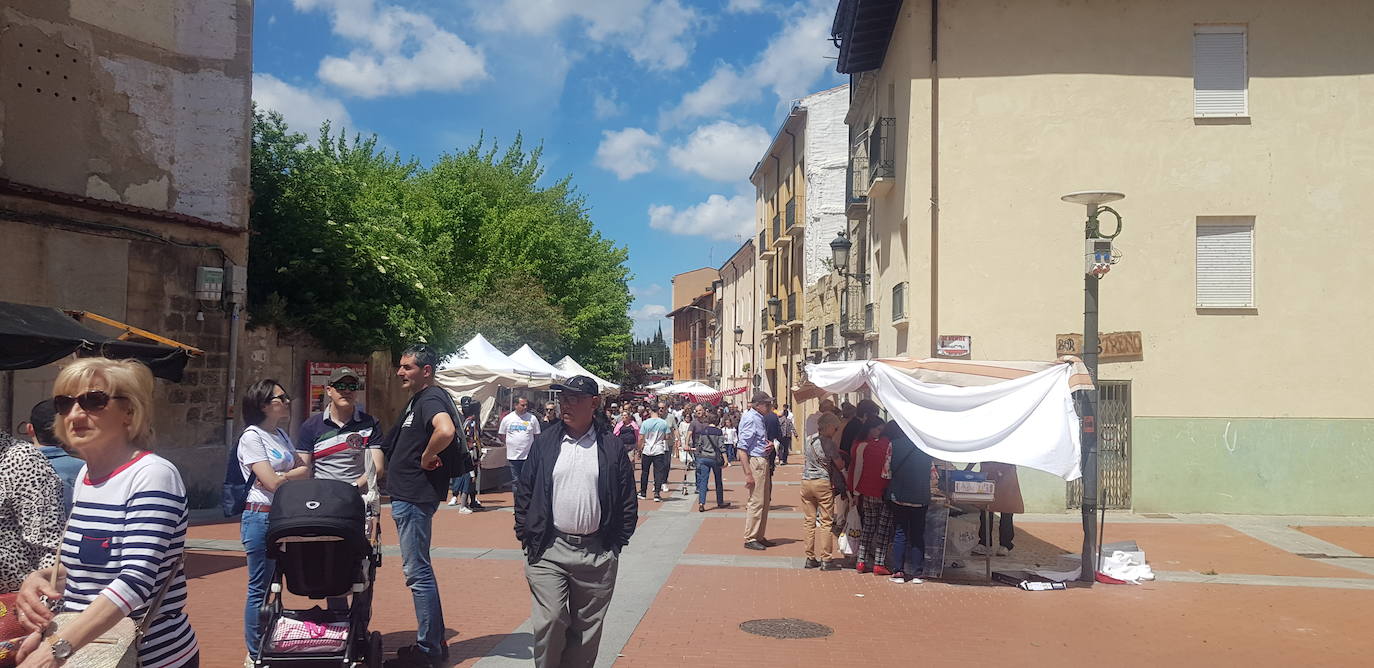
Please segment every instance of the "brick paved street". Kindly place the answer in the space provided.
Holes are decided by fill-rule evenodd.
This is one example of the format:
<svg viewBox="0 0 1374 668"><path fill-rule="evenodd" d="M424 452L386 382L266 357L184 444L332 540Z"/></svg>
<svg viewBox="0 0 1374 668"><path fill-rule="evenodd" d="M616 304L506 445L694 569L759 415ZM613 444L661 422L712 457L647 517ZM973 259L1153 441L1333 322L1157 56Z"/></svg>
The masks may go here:
<svg viewBox="0 0 1374 668"><path fill-rule="evenodd" d="M644 666L945 665L972 660L1000 665L1111 666L1276 665L1365 666L1374 647L1360 611L1374 609L1374 518L1273 518L1246 516L1108 517L1106 542L1134 540L1143 548L1160 579L1144 585L1032 592L981 582L981 561L951 573L953 579L906 586L850 571L827 573L802 570L801 516L797 509L799 465L779 468L768 534L779 546L762 553L741 548L743 488L739 467L726 469L726 497L735 507L716 511L712 491L704 514L678 495L681 470L673 470L671 498L663 503L641 502L641 528L622 562L619 587L603 644L601 665ZM528 594L506 494L489 494L481 499L493 510L466 516L445 505L436 518L434 557L450 635L453 665L529 665ZM234 522L194 526L190 610L208 666L236 666L243 658L240 617L245 574ZM1075 552L1081 537L1076 514L1019 517L1016 557L994 559L994 568L1064 564L1059 555ZM373 627L383 633L388 651L413 641L413 611L401 577L389 515L384 536L388 555L380 574ZM741 621L780 617L800 618L829 626L834 634L818 639L780 640L747 634L738 628Z"/></svg>

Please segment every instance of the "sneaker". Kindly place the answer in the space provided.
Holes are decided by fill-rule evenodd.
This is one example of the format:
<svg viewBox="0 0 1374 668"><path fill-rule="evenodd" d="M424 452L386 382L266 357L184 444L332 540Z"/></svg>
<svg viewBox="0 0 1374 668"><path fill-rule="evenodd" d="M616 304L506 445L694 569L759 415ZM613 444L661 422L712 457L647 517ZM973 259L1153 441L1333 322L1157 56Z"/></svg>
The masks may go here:
<svg viewBox="0 0 1374 668"><path fill-rule="evenodd" d="M843 566L842 566L834 560L829 560L821 563L820 570L825 571L836 571L843 570Z"/></svg>
<svg viewBox="0 0 1374 668"><path fill-rule="evenodd" d="M906 582L906 577L904 573L899 571L892 575L889 579L892 582L896 583L901 584Z"/></svg>
<svg viewBox="0 0 1374 668"><path fill-rule="evenodd" d="M447 505L452 506L458 505L459 501L460 500L456 497L453 498L449 500Z"/></svg>
<svg viewBox="0 0 1374 668"><path fill-rule="evenodd" d="M990 554L990 550L989 547L981 544L979 544L970 551L972 555L981 556L986 556Z"/></svg>
<svg viewBox="0 0 1374 668"><path fill-rule="evenodd" d="M243 664L243 668L254 668L256 664L253 659L251 654L247 654L245 658Z"/></svg>
<svg viewBox="0 0 1374 668"><path fill-rule="evenodd" d="M474 499L473 502L467 506L476 511L484 510L485 506L478 501Z"/></svg>
<svg viewBox="0 0 1374 668"><path fill-rule="evenodd" d="M889 569L882 565L875 565L873 568L873 574L879 576L889 576L893 574Z"/></svg>
<svg viewBox="0 0 1374 668"><path fill-rule="evenodd" d="M699 504L698 507L698 512L704 512L705 508L704 504Z"/></svg>
<svg viewBox="0 0 1374 668"><path fill-rule="evenodd" d="M641 493L637 495L637 498L641 500L646 500L647 498L646 494Z"/></svg>
<svg viewBox="0 0 1374 668"><path fill-rule="evenodd" d="M660 503L664 500L659 496L655 496L653 500L656 503Z"/></svg>
<svg viewBox="0 0 1374 668"><path fill-rule="evenodd" d="M409 645L398 649L396 658L386 661L385 668L432 668L442 665L444 661L443 656L433 657L427 654L416 645Z"/></svg>
<svg viewBox="0 0 1374 668"><path fill-rule="evenodd" d="M754 540L744 542L744 547L748 549L761 551L767 549L764 545L758 541Z"/></svg>
<svg viewBox="0 0 1374 668"><path fill-rule="evenodd" d="M1010 549L1003 547L998 547L996 552L996 556L1008 556Z"/></svg>
<svg viewBox="0 0 1374 668"><path fill-rule="evenodd" d="M465 506L463 506L458 509L459 514L471 514L474 512L472 508Z"/></svg>
<svg viewBox="0 0 1374 668"><path fill-rule="evenodd" d="M868 573L868 567L866 563L862 561L857 561L855 569L858 573Z"/></svg>
<svg viewBox="0 0 1374 668"><path fill-rule="evenodd" d="M804 569L812 569L820 567L821 563L817 560L813 558L807 558L804 563Z"/></svg>

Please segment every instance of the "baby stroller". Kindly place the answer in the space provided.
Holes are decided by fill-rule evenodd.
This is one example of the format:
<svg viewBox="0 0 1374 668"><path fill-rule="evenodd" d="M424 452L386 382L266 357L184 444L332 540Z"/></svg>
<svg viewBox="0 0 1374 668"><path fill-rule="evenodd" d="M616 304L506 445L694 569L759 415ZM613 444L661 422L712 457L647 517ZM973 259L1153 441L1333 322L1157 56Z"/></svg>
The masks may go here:
<svg viewBox="0 0 1374 668"><path fill-rule="evenodd" d="M335 480L308 479L284 483L276 492L268 519L267 556L274 561L267 594L259 611L261 622L260 653L254 658L254 666L325 665L347 668L377 668L382 664L382 634L369 631L375 574L381 563L379 518L375 512L369 512L355 485ZM290 593L328 602L303 610L283 608L282 580Z"/></svg>

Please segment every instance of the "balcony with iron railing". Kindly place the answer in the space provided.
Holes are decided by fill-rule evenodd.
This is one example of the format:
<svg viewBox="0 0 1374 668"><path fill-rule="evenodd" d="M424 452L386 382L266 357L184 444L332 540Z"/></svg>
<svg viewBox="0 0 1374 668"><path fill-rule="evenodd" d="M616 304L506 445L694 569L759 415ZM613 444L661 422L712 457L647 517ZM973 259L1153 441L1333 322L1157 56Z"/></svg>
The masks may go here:
<svg viewBox="0 0 1374 668"><path fill-rule="evenodd" d="M847 172L846 195L846 212L849 218L859 219L867 212L867 197L869 190L869 158L867 153L868 133L864 131L851 147Z"/></svg>
<svg viewBox="0 0 1374 668"><path fill-rule="evenodd" d="M895 180L895 118L884 117L877 119L877 123L870 133L868 139L869 195L879 195L889 190Z"/></svg>
<svg viewBox="0 0 1374 668"><path fill-rule="evenodd" d="M776 241L780 239L783 235L783 230L781 224L781 218L779 214L775 214L772 219L772 238Z"/></svg>
<svg viewBox="0 0 1374 668"><path fill-rule="evenodd" d="M867 302L866 287L861 285L851 285L841 293L840 308L840 335L847 338L863 338L869 333L874 331L873 314L873 304Z"/></svg>
<svg viewBox="0 0 1374 668"><path fill-rule="evenodd" d="M788 293L785 304L785 322L792 323L797 321L796 308L796 293Z"/></svg>
<svg viewBox="0 0 1374 668"><path fill-rule="evenodd" d="M789 233L797 226L796 205L795 199L789 199L785 208L785 225Z"/></svg>

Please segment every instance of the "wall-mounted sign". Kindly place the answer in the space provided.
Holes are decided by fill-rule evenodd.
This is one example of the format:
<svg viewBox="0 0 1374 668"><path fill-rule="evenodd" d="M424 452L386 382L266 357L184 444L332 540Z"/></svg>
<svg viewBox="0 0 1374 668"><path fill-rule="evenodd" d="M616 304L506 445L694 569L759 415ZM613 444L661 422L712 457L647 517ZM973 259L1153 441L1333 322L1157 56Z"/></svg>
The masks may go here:
<svg viewBox="0 0 1374 668"><path fill-rule="evenodd" d="M313 413L322 410L324 390L330 375L336 368L347 367L357 373L359 381L366 387L367 383L367 366L365 362L358 363L307 362L307 371L309 399L308 412ZM366 403L366 391L357 393L355 400L360 406Z"/></svg>
<svg viewBox="0 0 1374 668"><path fill-rule="evenodd" d="M966 359L971 357L971 335L939 335L937 339L936 357L958 359Z"/></svg>
<svg viewBox="0 0 1374 668"><path fill-rule="evenodd" d="M1099 363L1138 361L1143 360L1143 345L1141 331L1127 331L1125 332L1114 332L1099 334ZM1083 353L1083 335L1076 333L1056 335L1056 355L1072 355L1081 357Z"/></svg>

